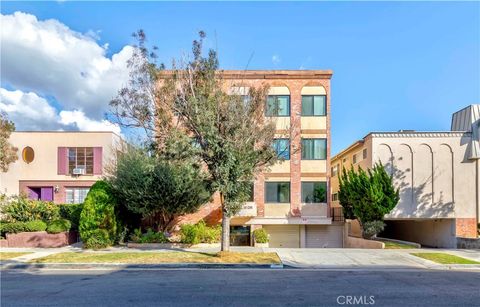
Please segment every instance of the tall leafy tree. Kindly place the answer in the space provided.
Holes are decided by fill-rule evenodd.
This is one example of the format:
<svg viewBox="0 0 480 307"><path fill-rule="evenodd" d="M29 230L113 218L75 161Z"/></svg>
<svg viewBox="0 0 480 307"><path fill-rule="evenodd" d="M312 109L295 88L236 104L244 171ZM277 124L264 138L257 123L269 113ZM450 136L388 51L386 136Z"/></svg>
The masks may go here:
<svg viewBox="0 0 480 307"><path fill-rule="evenodd" d="M209 50L207 55L203 55L202 48L205 33L200 32L199 39L193 42L192 58L175 60L170 71L164 71L162 65L156 65L156 55L145 48L145 35L141 31L135 36L140 39L138 52L134 54L135 59L131 61L132 80L127 88L121 90L118 97L111 104L120 122L125 120L132 126L141 127L151 132L152 142L161 155L179 155L184 153L167 150L165 144L175 143L175 134L182 133L194 139L191 145L195 147L194 156L202 165L208 174L212 190L218 194L222 210L222 251L229 250L229 232L231 216L238 212L242 205L248 198L251 183L262 169L274 163L277 158L272 147L275 129L273 122L264 119L268 87L255 88L251 87L247 97L226 93L226 82L222 78L222 72L219 68L217 53L213 50Z"/></svg>
<svg viewBox="0 0 480 307"><path fill-rule="evenodd" d="M15 131L15 126L13 122L8 119L6 114L0 111L0 170L3 172L7 172L9 168L9 164L13 163L18 159L17 154L17 148L12 145L9 141L10 136L13 131Z"/></svg>
<svg viewBox="0 0 480 307"><path fill-rule="evenodd" d="M399 190L394 188L392 177L386 171L383 165L379 163L367 171L360 168L356 171L352 168L349 170L343 169L340 178L339 200L344 210L345 217L350 219L357 218L363 227L364 231L364 236L369 237L381 231L382 227L376 227L383 224L384 216L389 213L397 204L399 200ZM372 232L370 229L366 235L365 230L368 228L375 228Z"/></svg>

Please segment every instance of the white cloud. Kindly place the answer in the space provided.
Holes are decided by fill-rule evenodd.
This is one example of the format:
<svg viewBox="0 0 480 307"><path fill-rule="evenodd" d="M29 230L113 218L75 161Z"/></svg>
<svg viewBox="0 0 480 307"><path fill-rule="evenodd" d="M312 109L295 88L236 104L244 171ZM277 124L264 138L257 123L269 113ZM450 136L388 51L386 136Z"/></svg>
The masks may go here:
<svg viewBox="0 0 480 307"><path fill-rule="evenodd" d="M92 131L113 131L120 135L120 127L106 120L94 120L87 117L83 111L78 110L57 112L57 110L48 103L48 101L32 92L25 93L19 90L9 91L0 87L0 111L6 112L8 116L16 125L19 130L69 130Z"/></svg>
<svg viewBox="0 0 480 307"><path fill-rule="evenodd" d="M54 97L62 109L82 111L89 118L100 120L107 109L109 100L115 96L119 88L128 81L128 71L125 62L131 57L132 47L126 46L110 59L106 55L108 45L102 46L98 45L95 39L99 32L90 31L84 34L73 31L59 21L53 19L40 21L33 15L20 12L16 12L12 15L0 15L1 31L1 82L24 92L34 92L43 97Z"/></svg>
<svg viewBox="0 0 480 307"><path fill-rule="evenodd" d="M281 61L281 59L279 55L274 54L272 57L272 59L271 59L273 64L276 65L280 63Z"/></svg>

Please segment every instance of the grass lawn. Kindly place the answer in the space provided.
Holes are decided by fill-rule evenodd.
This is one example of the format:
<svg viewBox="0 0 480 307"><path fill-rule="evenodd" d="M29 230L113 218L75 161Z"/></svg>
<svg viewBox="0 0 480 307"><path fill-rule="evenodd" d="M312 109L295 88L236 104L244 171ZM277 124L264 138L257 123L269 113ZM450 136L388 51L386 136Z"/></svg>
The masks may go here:
<svg viewBox="0 0 480 307"><path fill-rule="evenodd" d="M416 247L411 245L395 242L390 241L378 240L385 244L385 249L415 249Z"/></svg>
<svg viewBox="0 0 480 307"><path fill-rule="evenodd" d="M0 261L5 260L6 260L17 257L22 256L28 254L30 254L30 252L0 252Z"/></svg>
<svg viewBox="0 0 480 307"><path fill-rule="evenodd" d="M480 264L480 262L475 261L461 257L445 253L411 253L412 255L425 259L438 263L443 264Z"/></svg>
<svg viewBox="0 0 480 307"><path fill-rule="evenodd" d="M234 252L212 253L182 252L131 252L117 253L111 252L107 253L103 252L85 252L81 253L73 252L68 252L51 255L33 260L33 262L40 263L116 263L139 264L176 263L243 263L266 264L277 264L281 263L276 253L242 253Z"/></svg>

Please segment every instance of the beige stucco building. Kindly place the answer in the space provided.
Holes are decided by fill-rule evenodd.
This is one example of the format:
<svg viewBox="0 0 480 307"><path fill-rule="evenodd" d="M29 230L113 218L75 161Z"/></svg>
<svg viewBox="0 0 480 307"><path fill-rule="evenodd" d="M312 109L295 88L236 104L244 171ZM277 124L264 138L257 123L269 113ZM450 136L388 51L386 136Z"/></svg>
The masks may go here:
<svg viewBox="0 0 480 307"><path fill-rule="evenodd" d="M332 158L332 206L340 206L338 199L338 176L343 168L357 167L370 168L377 162L381 162L393 176L394 184L400 191L400 202L385 218L387 226L383 235L393 238L408 240L434 247L456 247L457 237L472 238L477 237L477 225L480 218L479 211L479 179L480 169L479 163L478 132L480 120L480 105L473 105L453 114L451 131L439 132L422 132L410 131L388 132L372 132Z"/></svg>
<svg viewBox="0 0 480 307"><path fill-rule="evenodd" d="M108 132L33 131L20 131L12 133L9 140L12 145L18 148L17 154L18 160L9 165L9 169L6 173L0 172L0 193L10 195L16 195L24 193L31 198L52 201L56 203L76 203L83 202L90 186L104 175L105 169L114 158L118 149L123 145L122 139L114 133Z"/></svg>

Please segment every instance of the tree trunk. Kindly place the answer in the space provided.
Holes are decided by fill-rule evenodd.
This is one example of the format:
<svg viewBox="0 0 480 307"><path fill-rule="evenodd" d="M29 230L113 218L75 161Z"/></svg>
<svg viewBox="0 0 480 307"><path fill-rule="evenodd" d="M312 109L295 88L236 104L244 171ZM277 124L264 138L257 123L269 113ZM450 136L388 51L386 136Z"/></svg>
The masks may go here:
<svg viewBox="0 0 480 307"><path fill-rule="evenodd" d="M221 192L220 196L222 211L222 228L221 247L221 251L229 251L230 249L230 218L227 213L227 211L225 207L224 197L222 193Z"/></svg>

